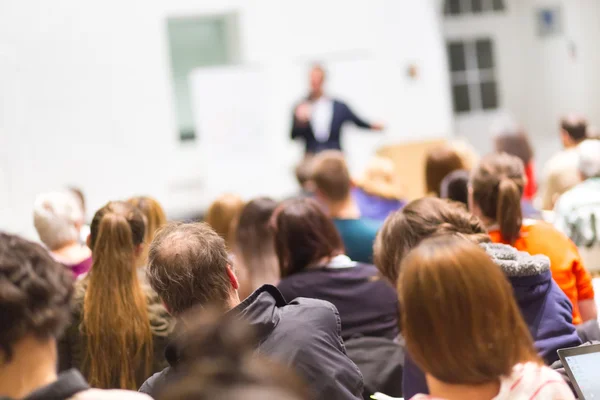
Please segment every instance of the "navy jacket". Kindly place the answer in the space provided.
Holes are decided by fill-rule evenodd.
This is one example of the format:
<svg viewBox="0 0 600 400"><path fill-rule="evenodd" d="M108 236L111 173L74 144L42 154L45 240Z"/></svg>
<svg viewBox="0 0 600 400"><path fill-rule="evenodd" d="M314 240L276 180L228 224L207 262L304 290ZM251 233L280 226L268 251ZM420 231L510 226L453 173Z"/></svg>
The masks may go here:
<svg viewBox="0 0 600 400"><path fill-rule="evenodd" d="M308 384L316 400L362 400L363 378L357 366L348 358L341 334L340 317L335 307L330 303L320 300L300 298L288 303L274 286L264 285L229 312L237 315L255 328L259 336L257 352L294 369ZM151 376L138 391L154 396L176 371L181 350L172 342L165 351L165 356L170 365L164 370Z"/></svg>
<svg viewBox="0 0 600 400"><path fill-rule="evenodd" d="M557 349L580 346L581 341L572 322L572 306L569 300L552 278L549 259L544 256L531 256L527 253L518 251L510 246L499 244L484 244L482 245L495 262L502 268L512 285L518 305L532 336L538 353L548 365L558 360ZM429 393L424 374L416 365L407 352L405 361L403 381L404 397L410 399L417 393Z"/></svg>
<svg viewBox="0 0 600 400"><path fill-rule="evenodd" d="M341 150L341 143L340 139L342 126L346 122L351 122L362 128L371 128L370 124L356 116L346 104L337 100L333 100L333 114L331 123L330 136L326 142L319 142L315 137L310 122L304 123L298 121L294 112L293 123L291 134L291 139L301 139L305 141L305 153L317 153L324 150Z"/></svg>

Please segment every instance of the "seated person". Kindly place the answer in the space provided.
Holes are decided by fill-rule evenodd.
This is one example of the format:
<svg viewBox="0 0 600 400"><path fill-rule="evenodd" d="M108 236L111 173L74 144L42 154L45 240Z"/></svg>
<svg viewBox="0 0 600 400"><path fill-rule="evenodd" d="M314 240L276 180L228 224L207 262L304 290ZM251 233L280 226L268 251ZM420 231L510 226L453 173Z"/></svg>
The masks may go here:
<svg viewBox="0 0 600 400"><path fill-rule="evenodd" d="M427 150L425 165L425 174L426 194L433 196L440 197L440 191L442 180L450 173L457 170L464 170L469 169L464 159L456 148L452 144L448 143L435 146Z"/></svg>
<svg viewBox="0 0 600 400"><path fill-rule="evenodd" d="M254 353L254 349L257 332L241 320L220 315L216 310L204 309L199 312L193 311L182 317L186 322L185 329L177 339L177 347L185 349L179 362L178 372L157 396L158 400L266 400L307 400L311 398L304 383L291 371L280 364Z"/></svg>
<svg viewBox="0 0 600 400"><path fill-rule="evenodd" d="M347 357L340 334L339 315L333 305L323 301L311 299L300 299L287 303L279 291L271 285L265 285L241 302L238 293L239 283L230 263L224 240L205 223L170 223L157 233L149 251L148 281L159 295L170 312L177 316L194 307L203 307L211 305L230 315L237 316L246 321L258 331L257 352L292 368L308 383L315 399L360 399L363 387L362 377L355 364ZM142 392L155 394L177 368L183 351L174 341L166 348L165 355L171 366L148 379L140 388Z"/></svg>
<svg viewBox="0 0 600 400"><path fill-rule="evenodd" d="M277 287L288 301L299 297L314 298L328 301L335 305L340 314L342 327L342 337L346 340L356 337L368 336L394 339L398 333L398 306L396 293L391 285L380 278L377 269L372 265L357 263L344 254L342 241L333 224L314 200L308 199L286 201L275 210L272 220L272 224L275 234L275 247L279 262L282 279Z"/></svg>
<svg viewBox="0 0 600 400"><path fill-rule="evenodd" d="M403 199L401 193L401 188L394 170L394 164L390 159L378 156L369 162L362 178L356 181L356 185L352 190L352 195L358 205L361 215L365 218L382 221L392 212L402 208L406 203Z"/></svg>
<svg viewBox="0 0 600 400"><path fill-rule="evenodd" d="M465 170L455 170L447 175L442 181L440 187L440 198L447 199L463 204L466 208L468 205L468 197L469 171Z"/></svg>
<svg viewBox="0 0 600 400"><path fill-rule="evenodd" d="M226 242L229 250L231 248L232 230L232 226L234 222L238 217L244 205L242 198L237 195L231 194L223 194L214 201L209 207L205 216L204 221L222 237Z"/></svg>
<svg viewBox="0 0 600 400"><path fill-rule="evenodd" d="M92 262L91 251L87 246L80 243L80 230L84 223L84 217L81 205L78 198L71 192L65 191L61 192L46 193L39 195L36 199L34 207L34 224L41 241L48 249L54 258L71 271L75 277L85 274L90 269Z"/></svg>
<svg viewBox="0 0 600 400"><path fill-rule="evenodd" d="M424 241L408 253L402 263L398 289L403 311L403 331L407 349L415 361L424 371L431 395L417 394L412 399L483 399L502 400L517 399L562 400L575 399L571 391L559 374L543 364L536 352L532 339L513 295L513 288L502 272L479 246L458 235L446 235Z"/></svg>
<svg viewBox="0 0 600 400"><path fill-rule="evenodd" d="M552 276L573 304L573 323L577 325L584 321L596 318L597 314L591 277L584 266L577 248L570 239L547 222L523 219L521 205L525 182L525 176L522 161L517 157L503 153L487 155L472 172L470 186L470 208L472 213L480 218L487 227L491 240L496 243L509 244L517 249L534 255L541 254L550 258Z"/></svg>
<svg viewBox="0 0 600 400"><path fill-rule="evenodd" d="M578 146L579 162L579 170L583 181L562 195L557 202L555 209L555 226L572 240L578 247L583 261L587 268L593 271L600 272L600 140L586 140Z"/></svg>
<svg viewBox="0 0 600 400"><path fill-rule="evenodd" d="M45 400L49 399L64 400L108 399L121 400L150 400L150 397L134 392L93 390L78 371L74 369L57 374L56 369L57 361L56 341L69 322L70 303L73 292L73 279L72 274L52 258L44 248L16 236L0 233L0 322L0 394L0 398L32 400Z"/></svg>
<svg viewBox="0 0 600 400"><path fill-rule="evenodd" d="M572 305L566 296L553 280L548 258L541 256L533 256L502 244L492 244L481 221L459 205L431 197L412 201L404 209L389 216L378 236L375 247L376 264L383 276L396 285L400 271L400 265L410 250L429 237L451 234L458 234L467 238L476 243L489 243L484 247L488 255L500 268L512 284L515 298L528 327L538 353L548 365L558 359L557 350L562 348L579 346L581 342L572 321ZM422 372L407 353L404 369L404 394L408 399L418 393L427 393L427 384Z"/></svg>
<svg viewBox="0 0 600 400"><path fill-rule="evenodd" d="M313 161L312 180L315 187L316 199L325 206L329 215L332 219L341 236L347 255L354 261L366 263L372 263L372 248L374 240L381 223L380 221L364 218L361 215L360 209L351 194L352 183L348 169L342 153L334 150L329 150L316 155Z"/></svg>

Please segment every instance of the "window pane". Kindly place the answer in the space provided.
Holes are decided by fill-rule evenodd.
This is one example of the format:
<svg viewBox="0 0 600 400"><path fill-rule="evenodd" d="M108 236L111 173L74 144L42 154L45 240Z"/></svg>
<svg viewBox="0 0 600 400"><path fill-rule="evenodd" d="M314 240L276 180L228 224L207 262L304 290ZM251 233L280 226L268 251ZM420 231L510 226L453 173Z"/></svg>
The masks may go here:
<svg viewBox="0 0 600 400"><path fill-rule="evenodd" d="M479 68L481 69L494 68L493 58L492 45L491 40L487 39L481 39L476 41L476 45L477 63Z"/></svg>
<svg viewBox="0 0 600 400"><path fill-rule="evenodd" d="M446 14L455 15L459 15L460 13L460 4L461 0L446 0Z"/></svg>
<svg viewBox="0 0 600 400"><path fill-rule="evenodd" d="M448 53L450 68L451 71L466 71L465 57L465 53L464 44L461 42L450 42L448 45Z"/></svg>
<svg viewBox="0 0 600 400"><path fill-rule="evenodd" d="M493 0L492 2L494 11L502 11L505 9L503 0Z"/></svg>
<svg viewBox="0 0 600 400"><path fill-rule="evenodd" d="M469 92L468 85L464 84L457 84L452 87L453 94L454 110L456 113L465 112L470 110L469 96Z"/></svg>
<svg viewBox="0 0 600 400"><path fill-rule="evenodd" d="M482 12L482 1L484 0L472 0L471 9L473 13L478 13Z"/></svg>
<svg viewBox="0 0 600 400"><path fill-rule="evenodd" d="M495 109L498 107L498 103L496 87L496 82L485 82L480 85L481 90L482 102L482 107L484 110L491 109Z"/></svg>

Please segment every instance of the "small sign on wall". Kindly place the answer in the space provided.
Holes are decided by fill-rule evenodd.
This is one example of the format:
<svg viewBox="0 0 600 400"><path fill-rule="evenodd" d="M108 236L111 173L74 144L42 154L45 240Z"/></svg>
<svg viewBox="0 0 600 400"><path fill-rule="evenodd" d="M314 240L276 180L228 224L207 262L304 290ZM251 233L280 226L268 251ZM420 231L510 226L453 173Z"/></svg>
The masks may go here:
<svg viewBox="0 0 600 400"><path fill-rule="evenodd" d="M553 6L551 7L546 7L538 8L536 12L536 18L538 35L542 37L547 37L562 34L563 30L563 23L562 10L560 6Z"/></svg>

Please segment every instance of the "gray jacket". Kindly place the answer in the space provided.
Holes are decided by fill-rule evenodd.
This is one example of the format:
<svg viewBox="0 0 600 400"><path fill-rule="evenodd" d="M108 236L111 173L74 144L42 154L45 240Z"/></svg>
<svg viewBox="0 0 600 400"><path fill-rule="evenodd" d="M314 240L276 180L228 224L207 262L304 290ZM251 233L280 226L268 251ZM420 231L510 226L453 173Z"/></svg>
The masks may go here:
<svg viewBox="0 0 600 400"><path fill-rule="evenodd" d="M336 308L330 303L316 299L298 298L287 304L281 293L273 286L264 285L231 311L252 325L259 334L259 343L257 351L270 358L294 369L308 384L317 400L353 400L362 399L363 378L357 366L348 358L341 334L341 321ZM149 378L140 388L140 392L155 395L177 367L179 352L173 342L166 348L165 357L171 366Z"/></svg>

